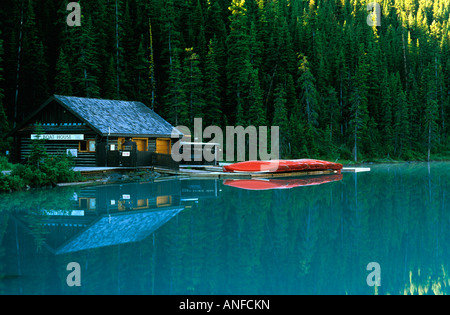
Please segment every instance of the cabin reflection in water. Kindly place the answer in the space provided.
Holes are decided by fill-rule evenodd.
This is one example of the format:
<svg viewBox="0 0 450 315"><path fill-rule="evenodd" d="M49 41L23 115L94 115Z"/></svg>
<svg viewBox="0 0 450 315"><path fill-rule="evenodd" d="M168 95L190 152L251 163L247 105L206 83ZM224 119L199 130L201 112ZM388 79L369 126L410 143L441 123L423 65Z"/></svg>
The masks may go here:
<svg viewBox="0 0 450 315"><path fill-rule="evenodd" d="M170 180L152 183L131 183L120 185L112 185L83 188L78 194L74 193L71 209L64 210L42 210L42 214L47 216L44 222L46 247L56 255L96 248L140 241L146 238L182 211L197 206L198 200L202 198L214 198L218 196L218 185L216 180L204 180L192 181Z"/></svg>

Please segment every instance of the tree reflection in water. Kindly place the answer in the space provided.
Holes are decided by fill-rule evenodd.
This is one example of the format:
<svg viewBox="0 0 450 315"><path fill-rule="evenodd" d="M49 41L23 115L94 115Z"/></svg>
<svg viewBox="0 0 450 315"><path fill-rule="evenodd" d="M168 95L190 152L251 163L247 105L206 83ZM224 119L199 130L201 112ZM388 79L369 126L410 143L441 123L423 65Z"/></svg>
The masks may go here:
<svg viewBox="0 0 450 315"><path fill-rule="evenodd" d="M448 275L450 256L450 213L449 163L413 163L397 165L373 165L371 173L345 174L339 179L318 185L294 187L296 183L271 182L290 189L249 190L236 188L242 183L211 180L172 180L156 183L137 183L74 189L70 188L16 193L1 196L2 206L0 214L0 292L14 294L69 294L73 293L96 294L321 294L412 294L449 293ZM82 287L75 288L66 286L67 264L73 261L80 263L82 270ZM368 262L377 262L381 267L381 287L369 287L366 282Z"/></svg>

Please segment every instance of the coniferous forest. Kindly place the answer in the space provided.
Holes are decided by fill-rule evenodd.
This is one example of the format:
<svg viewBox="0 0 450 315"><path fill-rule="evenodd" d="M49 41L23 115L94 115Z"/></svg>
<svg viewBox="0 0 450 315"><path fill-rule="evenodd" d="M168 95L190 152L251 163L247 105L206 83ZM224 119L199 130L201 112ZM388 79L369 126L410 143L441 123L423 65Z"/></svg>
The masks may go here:
<svg viewBox="0 0 450 315"><path fill-rule="evenodd" d="M81 0L81 26L67 26L67 0L2 0L0 12L0 132L3 136L53 94L142 101L174 125L192 126L194 117L203 117L203 125L280 126L280 150L283 157L317 157L354 160L381 159L431 159L450 155L450 0L379 0L380 23L368 23L368 15L378 16L368 10L368 4L375 1L345 0ZM8 142L2 140L1 151L8 150Z"/></svg>

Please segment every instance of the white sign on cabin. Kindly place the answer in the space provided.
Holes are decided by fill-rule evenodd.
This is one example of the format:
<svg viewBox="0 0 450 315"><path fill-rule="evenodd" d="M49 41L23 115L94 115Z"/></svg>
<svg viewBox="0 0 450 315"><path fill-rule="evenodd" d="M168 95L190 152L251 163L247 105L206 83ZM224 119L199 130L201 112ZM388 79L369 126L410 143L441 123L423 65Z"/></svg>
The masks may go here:
<svg viewBox="0 0 450 315"><path fill-rule="evenodd" d="M84 140L84 134L43 134L41 135L31 134L31 140L38 140L40 139L57 141L66 140Z"/></svg>

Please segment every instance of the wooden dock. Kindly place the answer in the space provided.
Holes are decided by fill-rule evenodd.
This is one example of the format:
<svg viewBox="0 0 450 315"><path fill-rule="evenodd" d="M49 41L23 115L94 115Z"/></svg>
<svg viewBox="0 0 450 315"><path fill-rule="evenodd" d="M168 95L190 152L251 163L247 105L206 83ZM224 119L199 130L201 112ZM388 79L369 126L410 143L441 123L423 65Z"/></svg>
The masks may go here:
<svg viewBox="0 0 450 315"><path fill-rule="evenodd" d="M154 168L150 166L148 167L143 166L145 167L75 167L74 166L73 171L82 173L80 174L83 175L91 175L107 173L114 172L139 171L138 170L152 169Z"/></svg>
<svg viewBox="0 0 450 315"><path fill-rule="evenodd" d="M240 173L230 173L222 171L222 167L208 166L196 166L196 169L192 166L186 167L182 166L179 171L164 169L155 167L155 171L156 171L162 174L184 176L186 176L198 179L241 179L264 178L271 178L294 177L308 176L330 174L337 174L338 172L334 170L316 171L289 172L277 173L248 173L244 172Z"/></svg>
<svg viewBox="0 0 450 315"><path fill-rule="evenodd" d="M349 172L353 173L366 172L370 172L371 170L370 168L358 167L345 167L340 171L343 172Z"/></svg>
<svg viewBox="0 0 450 315"><path fill-rule="evenodd" d="M136 168L128 167L77 167L73 169L79 172L83 175L103 174L109 172L134 171L146 169L152 169L157 172L162 174L195 178L200 179L240 179L263 178L301 177L306 176L323 175L336 174L339 172L335 170L315 171L303 171L274 173L233 173L223 172L222 167L218 166L192 165L182 165L179 170L174 170L157 167L134 167ZM348 167L344 167L341 172L349 172L353 173L364 172L369 172L371 168Z"/></svg>

